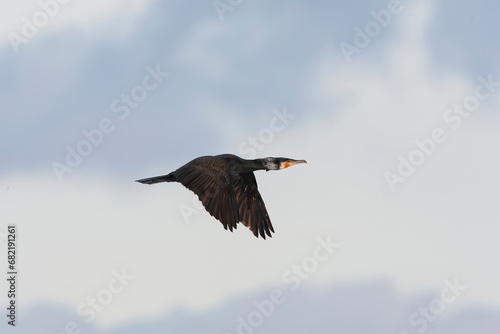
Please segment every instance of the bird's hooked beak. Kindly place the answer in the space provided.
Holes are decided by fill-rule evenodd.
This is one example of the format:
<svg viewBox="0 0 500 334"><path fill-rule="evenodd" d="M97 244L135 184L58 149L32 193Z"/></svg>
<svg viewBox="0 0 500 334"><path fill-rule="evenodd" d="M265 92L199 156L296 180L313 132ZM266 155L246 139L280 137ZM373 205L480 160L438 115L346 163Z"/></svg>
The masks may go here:
<svg viewBox="0 0 500 334"><path fill-rule="evenodd" d="M296 160L290 159L280 163L280 169L282 169L298 164L303 163L307 163L307 161L305 160Z"/></svg>

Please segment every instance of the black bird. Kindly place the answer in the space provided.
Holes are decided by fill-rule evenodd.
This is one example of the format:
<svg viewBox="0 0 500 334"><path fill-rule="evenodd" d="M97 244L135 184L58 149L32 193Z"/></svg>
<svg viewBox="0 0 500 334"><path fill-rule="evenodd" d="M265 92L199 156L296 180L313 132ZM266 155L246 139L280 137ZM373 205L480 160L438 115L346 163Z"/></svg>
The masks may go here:
<svg viewBox="0 0 500 334"><path fill-rule="evenodd" d="M237 228L237 223L241 222L251 230L256 237L266 238L266 234L270 237L274 231L264 203L258 189L255 177L253 172L257 170L280 170L299 163L306 163L306 160L295 160L287 158L275 158L271 157L252 160L247 160L231 154L224 154L215 156L202 156L191 161L174 171L166 175L137 180L136 182L147 184L153 184L163 182L178 182L196 194L208 212L223 224L224 228L231 231Z"/></svg>

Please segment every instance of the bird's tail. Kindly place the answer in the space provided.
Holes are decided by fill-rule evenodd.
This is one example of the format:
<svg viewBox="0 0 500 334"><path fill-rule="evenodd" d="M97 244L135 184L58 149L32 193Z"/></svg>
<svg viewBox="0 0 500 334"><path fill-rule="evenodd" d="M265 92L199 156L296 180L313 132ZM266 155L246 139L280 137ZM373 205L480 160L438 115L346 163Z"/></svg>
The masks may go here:
<svg viewBox="0 0 500 334"><path fill-rule="evenodd" d="M159 176L148 178L137 180L135 181L137 182L145 184L154 184L162 182L172 182L176 181L176 179L172 172L166 175Z"/></svg>

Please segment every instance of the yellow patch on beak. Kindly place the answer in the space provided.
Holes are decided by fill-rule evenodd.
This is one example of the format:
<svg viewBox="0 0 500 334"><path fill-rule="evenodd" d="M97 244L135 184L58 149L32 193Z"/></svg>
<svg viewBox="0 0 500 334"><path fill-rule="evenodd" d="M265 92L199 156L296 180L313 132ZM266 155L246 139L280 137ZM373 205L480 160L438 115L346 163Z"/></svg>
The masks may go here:
<svg viewBox="0 0 500 334"><path fill-rule="evenodd" d="M304 160L296 160L290 159L292 160L288 160L280 162L279 170L280 169L284 169L294 165L302 163L306 163L306 161Z"/></svg>
<svg viewBox="0 0 500 334"><path fill-rule="evenodd" d="M280 164L279 169L284 169L292 165L290 162L291 161L284 161L280 162Z"/></svg>

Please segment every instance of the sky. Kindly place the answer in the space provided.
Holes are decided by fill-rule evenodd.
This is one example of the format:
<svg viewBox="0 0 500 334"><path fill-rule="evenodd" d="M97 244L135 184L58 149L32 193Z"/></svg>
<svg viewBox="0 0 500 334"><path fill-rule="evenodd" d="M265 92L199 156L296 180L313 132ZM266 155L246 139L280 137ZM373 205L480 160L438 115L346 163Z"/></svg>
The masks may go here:
<svg viewBox="0 0 500 334"><path fill-rule="evenodd" d="M499 267L495 265L500 230L498 169L500 84L497 4L493 2L409 1L314 2L296 1L106 1L0 1L0 100L2 104L0 184L0 267L7 268L7 226L17 226L17 329L2 320L2 329L30 334L28 318L38 333L72 332L72 324L93 334L159 329L182 333L196 330L186 325L196 319L218 333L243 331L239 316L246 322L261 300L271 300L276 310L246 332L320 332L335 320L340 332L351 333L368 328L397 333L457 333L461 318L486 323L500 313ZM169 173L197 156L230 153L249 159L270 156L306 159L308 163L284 170L254 173L276 232L269 240L256 239L244 225L231 233L205 211L194 195L179 184L141 185L133 180ZM324 317L283 327L279 322L316 309ZM0 304L4 310L9 304L7 279L0 280ZM412 317L421 307L430 307L437 321ZM337 305L317 296L340 296ZM345 316L328 319L330 309ZM376 313L376 300L388 312ZM500 324L494 322L486 331L499 330Z"/></svg>

